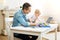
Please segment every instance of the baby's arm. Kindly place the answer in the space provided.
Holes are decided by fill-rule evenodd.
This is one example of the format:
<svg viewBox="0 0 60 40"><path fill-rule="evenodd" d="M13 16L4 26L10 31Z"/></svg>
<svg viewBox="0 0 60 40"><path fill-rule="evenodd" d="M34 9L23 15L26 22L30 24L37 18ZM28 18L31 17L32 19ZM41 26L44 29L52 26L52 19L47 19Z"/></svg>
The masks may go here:
<svg viewBox="0 0 60 40"><path fill-rule="evenodd" d="M29 20L32 24L33 19L31 18Z"/></svg>

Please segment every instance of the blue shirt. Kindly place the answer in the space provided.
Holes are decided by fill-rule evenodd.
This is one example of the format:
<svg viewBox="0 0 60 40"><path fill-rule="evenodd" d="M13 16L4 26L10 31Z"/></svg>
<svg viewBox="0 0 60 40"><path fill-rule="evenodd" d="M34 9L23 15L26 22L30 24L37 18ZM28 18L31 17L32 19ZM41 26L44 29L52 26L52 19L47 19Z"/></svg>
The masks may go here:
<svg viewBox="0 0 60 40"><path fill-rule="evenodd" d="M26 15L22 12L24 11L20 10L16 12L13 19L13 26L12 24L13 27L17 26L21 26L19 25L27 27L30 26L30 25L27 20L26 17Z"/></svg>

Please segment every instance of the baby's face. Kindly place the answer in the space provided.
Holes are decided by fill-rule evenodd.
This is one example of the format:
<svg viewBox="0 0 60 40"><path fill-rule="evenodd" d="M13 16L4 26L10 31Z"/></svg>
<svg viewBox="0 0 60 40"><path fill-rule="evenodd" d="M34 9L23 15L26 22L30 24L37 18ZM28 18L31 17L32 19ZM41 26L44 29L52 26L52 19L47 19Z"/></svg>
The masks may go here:
<svg viewBox="0 0 60 40"><path fill-rule="evenodd" d="M38 10L35 11L35 15L37 18L40 14L40 11Z"/></svg>
<svg viewBox="0 0 60 40"><path fill-rule="evenodd" d="M35 16L39 16L41 14L35 13Z"/></svg>

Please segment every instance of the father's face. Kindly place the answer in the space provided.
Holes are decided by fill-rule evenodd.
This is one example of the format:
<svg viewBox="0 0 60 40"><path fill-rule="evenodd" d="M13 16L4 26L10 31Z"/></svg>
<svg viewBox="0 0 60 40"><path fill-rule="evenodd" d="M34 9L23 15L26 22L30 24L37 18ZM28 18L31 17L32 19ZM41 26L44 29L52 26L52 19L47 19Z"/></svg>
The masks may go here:
<svg viewBox="0 0 60 40"><path fill-rule="evenodd" d="M28 14L29 14L30 11L31 13L31 7L28 7L27 11L25 8L25 13Z"/></svg>

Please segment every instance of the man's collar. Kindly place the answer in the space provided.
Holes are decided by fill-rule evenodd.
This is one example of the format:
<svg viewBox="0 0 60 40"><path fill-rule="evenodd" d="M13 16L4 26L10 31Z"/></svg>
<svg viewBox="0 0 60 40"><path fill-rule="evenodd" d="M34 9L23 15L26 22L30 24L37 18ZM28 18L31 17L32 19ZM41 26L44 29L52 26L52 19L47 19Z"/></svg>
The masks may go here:
<svg viewBox="0 0 60 40"><path fill-rule="evenodd" d="M23 11L22 9L21 11L23 15L26 15Z"/></svg>

